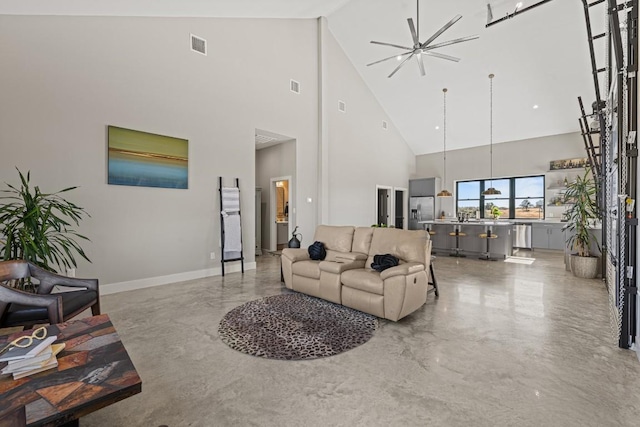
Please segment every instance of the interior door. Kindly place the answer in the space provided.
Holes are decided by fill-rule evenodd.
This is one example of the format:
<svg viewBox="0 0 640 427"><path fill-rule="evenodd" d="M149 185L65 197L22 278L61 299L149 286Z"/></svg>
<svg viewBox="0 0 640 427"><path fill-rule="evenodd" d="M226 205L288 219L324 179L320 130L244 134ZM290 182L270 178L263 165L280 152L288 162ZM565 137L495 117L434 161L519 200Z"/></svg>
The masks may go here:
<svg viewBox="0 0 640 427"><path fill-rule="evenodd" d="M388 189L378 188L378 201L377 206L378 204L377 221L378 225L388 225L389 219L388 210L388 201L389 193Z"/></svg>
<svg viewBox="0 0 640 427"><path fill-rule="evenodd" d="M395 190L395 227L400 229L404 229L404 219L405 215L404 210L404 191L400 190Z"/></svg>

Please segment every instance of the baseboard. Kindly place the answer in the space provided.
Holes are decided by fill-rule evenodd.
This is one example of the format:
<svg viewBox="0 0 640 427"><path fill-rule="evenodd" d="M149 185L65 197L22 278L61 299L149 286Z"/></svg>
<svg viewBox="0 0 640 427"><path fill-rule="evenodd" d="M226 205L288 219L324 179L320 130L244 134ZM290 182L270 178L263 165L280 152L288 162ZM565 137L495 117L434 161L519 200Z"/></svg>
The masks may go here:
<svg viewBox="0 0 640 427"><path fill-rule="evenodd" d="M100 294L105 295L134 290L170 284L209 277L222 275L221 267L206 269L175 274L115 283L103 285L100 286ZM225 274L239 272L241 271L241 263L235 263L232 265L225 265ZM245 270L256 270L256 262L245 262L244 266Z"/></svg>

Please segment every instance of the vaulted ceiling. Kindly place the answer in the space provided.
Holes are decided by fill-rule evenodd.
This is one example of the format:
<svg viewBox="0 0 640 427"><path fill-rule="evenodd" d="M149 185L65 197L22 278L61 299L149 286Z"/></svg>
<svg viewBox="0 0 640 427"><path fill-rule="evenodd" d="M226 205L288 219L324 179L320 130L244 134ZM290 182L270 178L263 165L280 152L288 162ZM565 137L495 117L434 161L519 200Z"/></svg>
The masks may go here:
<svg viewBox="0 0 640 427"><path fill-rule="evenodd" d="M437 42L477 34L480 39L438 49L437 52L462 58L459 63L431 57L424 57L426 76L420 77L417 61L411 60L391 78L387 77L399 63L394 59L370 67L365 64L403 52L396 48L370 44L374 40L409 46L413 45L406 18L417 21L415 0L100 0L80 2L76 0L3 0L0 4L0 14L147 16L310 18L327 16L330 29L364 80L415 153L424 154L443 150L443 88L447 87L447 150L489 144L489 73L495 74L493 100L493 143L578 131L578 95L589 105L594 97L582 4L580 0L555 0L487 28L487 0L420 0L419 33L422 42L459 13L464 17L438 38ZM514 11L517 0L491 0L494 20ZM605 22L594 14L596 25ZM525 7L540 0L523 1Z"/></svg>

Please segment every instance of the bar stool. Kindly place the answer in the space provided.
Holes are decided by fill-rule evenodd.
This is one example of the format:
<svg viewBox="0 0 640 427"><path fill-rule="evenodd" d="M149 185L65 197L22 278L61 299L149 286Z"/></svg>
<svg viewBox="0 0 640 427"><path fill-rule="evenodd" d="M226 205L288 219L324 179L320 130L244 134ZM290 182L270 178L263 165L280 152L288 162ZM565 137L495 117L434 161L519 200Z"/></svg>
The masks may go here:
<svg viewBox="0 0 640 427"><path fill-rule="evenodd" d="M486 239L486 252L481 255L480 260L493 261L498 261L494 258L491 258L490 249L490 240L498 238L498 235L492 233L492 227L487 225L485 233L479 234L479 238Z"/></svg>
<svg viewBox="0 0 640 427"><path fill-rule="evenodd" d="M461 253L460 242L460 237L465 237L466 233L460 231L461 227L461 225L454 225L454 231L449 233L449 236L454 237L455 237L455 248L451 249L452 253L449 254L449 256L458 257L465 257L467 256Z"/></svg>
<svg viewBox="0 0 640 427"><path fill-rule="evenodd" d="M429 268L430 272L430 281L428 281L428 285L433 286L433 288L432 289L428 289L427 293L434 292L436 297L439 297L439 292L436 279L435 277L433 265L436 258L436 256L432 254Z"/></svg>

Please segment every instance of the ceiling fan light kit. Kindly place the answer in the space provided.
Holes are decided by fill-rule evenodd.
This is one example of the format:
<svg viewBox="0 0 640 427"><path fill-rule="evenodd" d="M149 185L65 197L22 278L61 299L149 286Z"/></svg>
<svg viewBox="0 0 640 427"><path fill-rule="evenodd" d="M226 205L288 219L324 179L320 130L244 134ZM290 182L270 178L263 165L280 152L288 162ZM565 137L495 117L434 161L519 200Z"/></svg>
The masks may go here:
<svg viewBox="0 0 640 427"><path fill-rule="evenodd" d="M390 78L398 72L411 58L415 57L417 61L421 76L425 76L426 72L423 60L423 56L428 56L447 60L455 62L459 62L460 58L455 57L433 51L433 50L459 43L465 42L479 38L477 35L469 36L451 40L435 44L431 44L443 33L461 19L463 15L457 15L450 21L437 31L422 44L419 39L419 0L416 0L417 6L416 26L415 27L412 18L407 19L413 42L413 47L404 46L396 44L376 41L370 43L393 47L405 50L405 52L398 54L367 64L367 66L373 65L393 59L401 60L400 64L387 76Z"/></svg>

